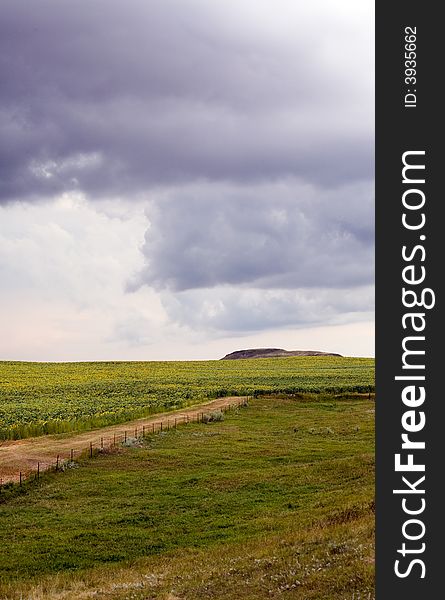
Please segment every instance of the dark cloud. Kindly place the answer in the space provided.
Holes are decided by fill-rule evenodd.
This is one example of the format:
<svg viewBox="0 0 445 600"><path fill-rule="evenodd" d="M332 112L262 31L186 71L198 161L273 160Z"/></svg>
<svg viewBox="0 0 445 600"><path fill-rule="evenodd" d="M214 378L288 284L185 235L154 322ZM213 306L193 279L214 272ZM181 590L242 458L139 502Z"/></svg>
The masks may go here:
<svg viewBox="0 0 445 600"><path fill-rule="evenodd" d="M331 7L324 2L312 2L310 8L285 0L279 6L270 0L216 3L193 0L130 0L124 3L116 0L41 0L31 5L23 0L4 0L0 28L0 124L2 132L0 195L3 201L49 195L77 188L90 197L133 195L159 185L189 182L198 178L247 182L297 176L312 182L329 184L370 177L372 165L372 134L371 28L359 3L346 1Z"/></svg>
<svg viewBox="0 0 445 600"><path fill-rule="evenodd" d="M225 284L275 289L292 289L316 286L336 288L370 284L373 280L373 190L371 184L351 184L328 190L302 183L295 179L254 186L198 184L168 193L153 201L147 212L151 225L147 231L142 249L148 266L131 282L134 289L145 283L156 288L177 291L198 288L207 288Z"/></svg>
<svg viewBox="0 0 445 600"><path fill-rule="evenodd" d="M63 192L76 190L88 200L146 201L149 225L142 248L145 265L127 287L134 290L146 285L156 289L171 322L196 329L237 333L271 328L298 327L358 319L372 309L373 252L373 132L372 3L353 0L297 2L293 0L149 0L38 0L3 0L0 24L0 202L47 200ZM138 318L122 324L118 335L131 336L140 326Z"/></svg>

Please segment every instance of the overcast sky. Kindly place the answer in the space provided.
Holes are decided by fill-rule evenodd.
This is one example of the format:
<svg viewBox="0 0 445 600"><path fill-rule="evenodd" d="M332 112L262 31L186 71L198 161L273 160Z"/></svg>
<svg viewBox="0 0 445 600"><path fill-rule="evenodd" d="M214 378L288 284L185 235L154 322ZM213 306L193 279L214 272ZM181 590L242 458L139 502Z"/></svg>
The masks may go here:
<svg viewBox="0 0 445 600"><path fill-rule="evenodd" d="M348 355L373 356L374 236L373 141L374 135L373 2L366 0L225 0L38 0L2 0L0 26L0 266L1 318L0 359L35 360L173 359L216 358L239 348L262 346L333 351Z"/></svg>

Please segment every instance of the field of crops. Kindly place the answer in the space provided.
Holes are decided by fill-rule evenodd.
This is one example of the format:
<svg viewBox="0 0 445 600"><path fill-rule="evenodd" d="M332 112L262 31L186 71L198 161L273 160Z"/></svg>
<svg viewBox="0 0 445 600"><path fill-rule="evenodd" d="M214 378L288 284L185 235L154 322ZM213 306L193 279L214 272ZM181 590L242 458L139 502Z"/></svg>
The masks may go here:
<svg viewBox="0 0 445 600"><path fill-rule="evenodd" d="M374 390L374 360L362 358L322 357L290 357L282 358L229 361L133 362L51 363L0 362L0 439L16 439L48 433L58 433L100 427L199 402L209 398L228 395L256 395L270 392L283 393L312 392L368 392Z"/></svg>

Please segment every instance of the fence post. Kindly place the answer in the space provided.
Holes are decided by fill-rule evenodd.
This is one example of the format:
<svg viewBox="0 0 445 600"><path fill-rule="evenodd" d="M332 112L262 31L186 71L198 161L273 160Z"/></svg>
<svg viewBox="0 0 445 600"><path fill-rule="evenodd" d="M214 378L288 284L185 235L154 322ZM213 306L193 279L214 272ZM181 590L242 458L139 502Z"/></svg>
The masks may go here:
<svg viewBox="0 0 445 600"><path fill-rule="evenodd" d="M93 454L93 445L91 441L90 443L90 458L92 458Z"/></svg>
<svg viewBox="0 0 445 600"><path fill-rule="evenodd" d="M124 436L124 443L128 442L127 441L127 432L125 429Z"/></svg>
<svg viewBox="0 0 445 600"><path fill-rule="evenodd" d="M58 471L59 467L59 455L57 455L56 462L56 471Z"/></svg>
<svg viewBox="0 0 445 600"><path fill-rule="evenodd" d="M37 466L37 481L39 481L40 475L40 464L38 461Z"/></svg>
<svg viewBox="0 0 445 600"><path fill-rule="evenodd" d="M143 432L142 437L145 438L145 425L143 425Z"/></svg>
<svg viewBox="0 0 445 600"><path fill-rule="evenodd" d="M74 451L72 448L70 451L70 461L73 462L74 455Z"/></svg>
<svg viewBox="0 0 445 600"><path fill-rule="evenodd" d="M162 433L163 429L163 424L161 420L160 425L160 430Z"/></svg>
<svg viewBox="0 0 445 600"><path fill-rule="evenodd" d="M137 438L137 435L138 429L136 426L135 431L135 438Z"/></svg>
<svg viewBox="0 0 445 600"><path fill-rule="evenodd" d="M152 431L154 435L155 432L155 423L153 422L152 427Z"/></svg>
<svg viewBox="0 0 445 600"><path fill-rule="evenodd" d="M116 433L114 433L113 440L113 445L116 446Z"/></svg>
<svg viewBox="0 0 445 600"><path fill-rule="evenodd" d="M174 427L176 430L177 426L177 418L175 418L175 422Z"/></svg>
<svg viewBox="0 0 445 600"><path fill-rule="evenodd" d="M101 437L101 449L105 448L104 447L103 437Z"/></svg>

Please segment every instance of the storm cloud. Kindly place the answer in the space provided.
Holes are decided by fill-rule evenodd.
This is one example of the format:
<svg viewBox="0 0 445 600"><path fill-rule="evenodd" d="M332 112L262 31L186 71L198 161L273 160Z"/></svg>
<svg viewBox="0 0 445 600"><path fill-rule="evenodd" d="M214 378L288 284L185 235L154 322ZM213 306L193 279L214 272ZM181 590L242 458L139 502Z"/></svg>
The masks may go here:
<svg viewBox="0 0 445 600"><path fill-rule="evenodd" d="M84 2L42 0L32 9L27 1L7 0L3 4L0 36L2 153L1 194L3 201L76 189L86 192L91 198L145 192L153 186L197 179L255 181L292 175L325 185L372 176L372 135L371 25L358 19L368 12L356 2L343 2L345 10L339 12L339 5L316 0L309 8L294 2L251 1L218 3L193 0L131 1L95 0Z"/></svg>
<svg viewBox="0 0 445 600"><path fill-rule="evenodd" d="M42 0L31 4L23 0L3 0L0 24L0 204L9 210L16 205L46 206L70 195L87 203L97 214L112 202L142 207L140 220L147 229L139 239L140 259L128 266L119 286L133 297L152 289L171 323L201 331L240 332L354 321L372 315L373 246L373 3L352 0L300 2L292 0L151 0ZM105 239L94 250L106 254L109 248ZM116 332L128 330L126 323L113 327Z"/></svg>
<svg viewBox="0 0 445 600"><path fill-rule="evenodd" d="M266 184L238 186L232 185L200 184L167 193L152 202L146 213L152 225L147 231L142 249L148 265L132 282L133 289L145 283L160 289L179 291L227 284L274 289L294 289L298 287L321 287L338 288L369 284L373 278L373 196L371 186L366 184L352 184L333 189L321 188L291 179Z"/></svg>

